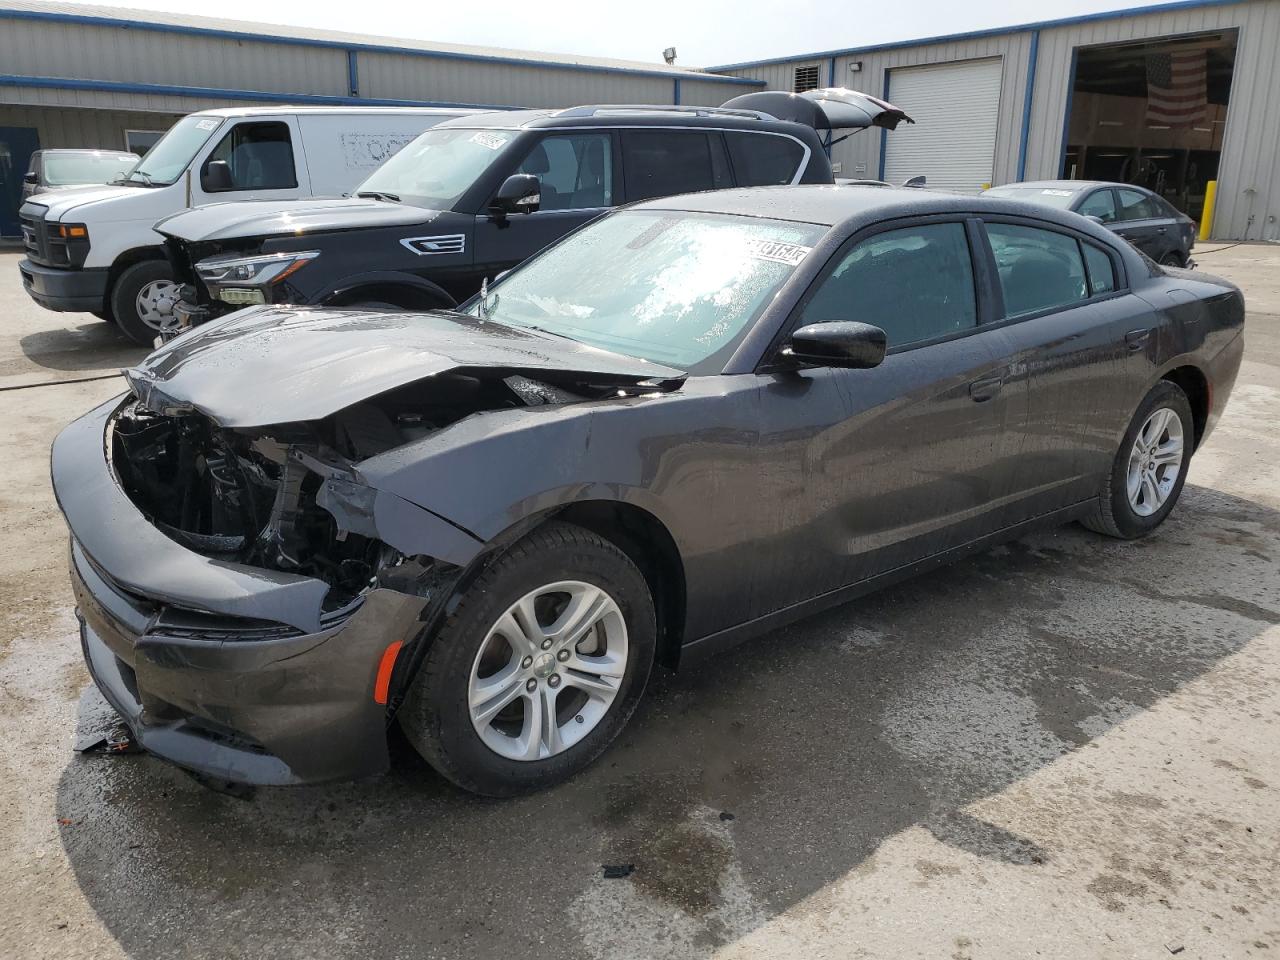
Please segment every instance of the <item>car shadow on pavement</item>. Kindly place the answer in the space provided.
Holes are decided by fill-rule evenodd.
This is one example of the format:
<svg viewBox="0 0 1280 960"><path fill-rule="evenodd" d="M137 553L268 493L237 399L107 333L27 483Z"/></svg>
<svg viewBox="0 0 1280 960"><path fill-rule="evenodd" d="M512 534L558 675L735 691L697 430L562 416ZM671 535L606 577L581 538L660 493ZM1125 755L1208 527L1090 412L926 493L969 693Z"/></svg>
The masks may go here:
<svg viewBox="0 0 1280 960"><path fill-rule="evenodd" d="M19 345L26 358L33 363L52 370L71 371L93 370L135 364L149 352L149 348L137 345L123 334L115 324L95 319L72 327L41 330L19 338Z"/></svg>
<svg viewBox="0 0 1280 960"><path fill-rule="evenodd" d="M1280 512L1206 488L1188 487L1178 512L1155 536L1132 544L1105 539L1073 526L1021 540L760 639L686 673L659 673L627 731L592 769L560 788L514 801L482 801L452 789L396 739L393 771L381 779L313 788L258 790L248 801L213 793L154 758L89 755L69 760L56 796L62 841L85 898L130 957L498 957L705 956L866 864L882 842L910 827L923 827L944 843L1030 871L1043 869L1054 853L964 809L1036 773L1206 674L1280 619L1272 586Z"/></svg>

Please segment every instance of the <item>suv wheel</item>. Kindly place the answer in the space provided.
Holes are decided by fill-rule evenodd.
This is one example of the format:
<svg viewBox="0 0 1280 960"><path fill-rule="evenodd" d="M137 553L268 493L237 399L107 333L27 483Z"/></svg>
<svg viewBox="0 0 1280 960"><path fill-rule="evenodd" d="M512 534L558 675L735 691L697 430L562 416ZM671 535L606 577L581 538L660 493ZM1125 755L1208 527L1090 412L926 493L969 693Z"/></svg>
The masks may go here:
<svg viewBox="0 0 1280 960"><path fill-rule="evenodd" d="M1173 509L1183 488L1194 443L1194 428L1189 401L1180 387L1168 381L1161 381L1150 392L1139 407L1122 441L1103 489L1096 502L1093 513L1081 521L1089 529L1118 538L1135 539L1145 535L1160 525Z"/></svg>
<svg viewBox="0 0 1280 960"><path fill-rule="evenodd" d="M552 521L516 544L473 584L435 638L398 717L411 743L440 773L464 789L490 796L512 796L563 781L591 763L621 731L642 696L654 657L656 630L653 602L645 580L636 567L612 542L575 525Z"/></svg>
<svg viewBox="0 0 1280 960"><path fill-rule="evenodd" d="M176 322L172 309L180 301L179 292L180 285L167 262L158 260L148 260L130 266L119 275L110 296L111 312L121 330L136 343L150 347L162 331Z"/></svg>

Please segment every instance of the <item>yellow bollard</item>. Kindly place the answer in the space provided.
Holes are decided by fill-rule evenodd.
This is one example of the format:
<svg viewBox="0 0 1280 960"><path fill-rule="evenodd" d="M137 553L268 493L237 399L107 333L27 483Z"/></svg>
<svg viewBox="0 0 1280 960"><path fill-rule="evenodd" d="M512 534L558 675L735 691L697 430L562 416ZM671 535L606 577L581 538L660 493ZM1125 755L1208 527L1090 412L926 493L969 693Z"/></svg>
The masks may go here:
<svg viewBox="0 0 1280 960"><path fill-rule="evenodd" d="M1217 184L1216 179L1207 183L1198 237L1199 241L1208 241L1212 227Z"/></svg>

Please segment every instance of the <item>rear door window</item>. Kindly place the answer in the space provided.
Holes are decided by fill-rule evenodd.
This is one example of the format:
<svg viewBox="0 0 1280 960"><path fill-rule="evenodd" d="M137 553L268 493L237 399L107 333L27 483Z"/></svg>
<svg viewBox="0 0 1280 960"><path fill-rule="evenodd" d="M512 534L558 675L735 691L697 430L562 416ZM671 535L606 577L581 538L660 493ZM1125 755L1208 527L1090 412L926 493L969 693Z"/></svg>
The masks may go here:
<svg viewBox="0 0 1280 960"><path fill-rule="evenodd" d="M817 282L802 310L800 325L852 319L883 328L890 349L974 328L977 322L973 267L963 223L933 223L882 232L858 243L839 259L836 267Z"/></svg>
<svg viewBox="0 0 1280 960"><path fill-rule="evenodd" d="M621 132L626 198L628 202L712 189L728 185L725 171L713 152L711 138L703 131L654 130L625 130Z"/></svg>
<svg viewBox="0 0 1280 960"><path fill-rule="evenodd" d="M297 182L289 126L282 122L237 123L221 140L207 159L225 161L231 169L232 190L267 190L296 188Z"/></svg>
<svg viewBox="0 0 1280 960"><path fill-rule="evenodd" d="M1111 223L1117 219L1115 197L1110 189L1102 189L1093 192L1083 201L1077 211L1080 215L1097 217L1104 223Z"/></svg>
<svg viewBox="0 0 1280 960"><path fill-rule="evenodd" d="M1134 190L1117 188L1119 208L1117 215L1118 221L1130 221L1160 217L1162 214L1155 198Z"/></svg>
<svg viewBox="0 0 1280 960"><path fill-rule="evenodd" d="M804 148L800 143L788 137L766 134L731 131L725 131L725 135L738 186L748 186L788 184L793 182L804 158Z"/></svg>
<svg viewBox="0 0 1280 960"><path fill-rule="evenodd" d="M535 144L517 172L537 176L541 184L540 210L568 210L606 207L614 205L611 135L605 133L582 133L578 134L549 136Z"/></svg>
<svg viewBox="0 0 1280 960"><path fill-rule="evenodd" d="M995 258L1004 297L1006 316L1012 318L1075 304L1089 298L1084 265L1079 245L1074 237L1048 230L1005 223L987 223L986 230Z"/></svg>

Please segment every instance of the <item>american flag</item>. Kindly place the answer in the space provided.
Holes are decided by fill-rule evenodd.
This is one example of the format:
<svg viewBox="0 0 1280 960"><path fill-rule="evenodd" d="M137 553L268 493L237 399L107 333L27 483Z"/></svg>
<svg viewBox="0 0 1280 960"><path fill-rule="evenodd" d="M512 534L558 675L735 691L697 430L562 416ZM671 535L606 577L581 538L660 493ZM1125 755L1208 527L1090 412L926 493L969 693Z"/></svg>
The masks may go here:
<svg viewBox="0 0 1280 960"><path fill-rule="evenodd" d="M1201 122L1205 116L1207 103L1206 88L1206 51L1199 50L1151 55L1146 58L1147 80L1147 103L1146 122L1174 126Z"/></svg>

